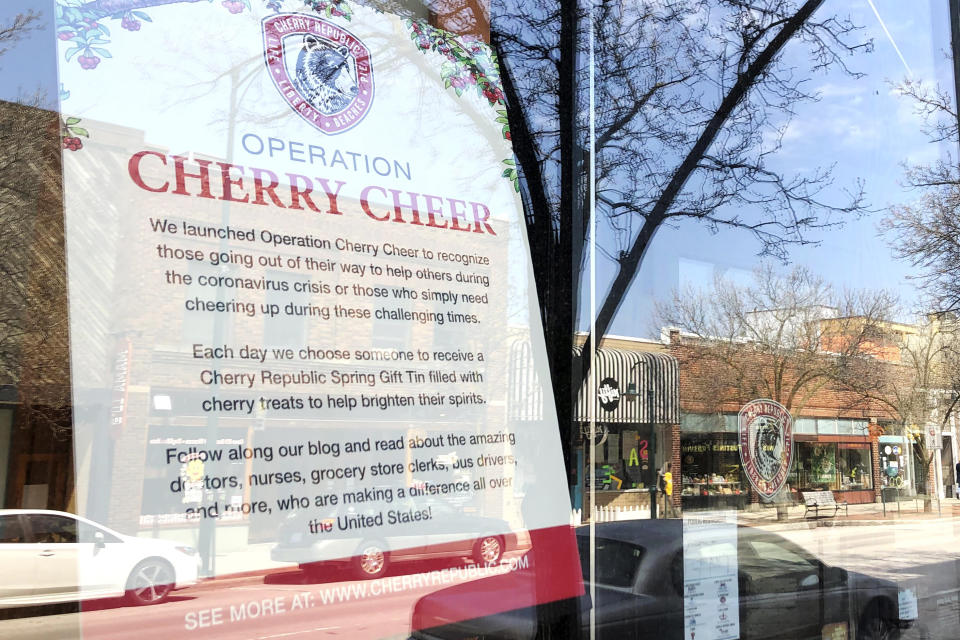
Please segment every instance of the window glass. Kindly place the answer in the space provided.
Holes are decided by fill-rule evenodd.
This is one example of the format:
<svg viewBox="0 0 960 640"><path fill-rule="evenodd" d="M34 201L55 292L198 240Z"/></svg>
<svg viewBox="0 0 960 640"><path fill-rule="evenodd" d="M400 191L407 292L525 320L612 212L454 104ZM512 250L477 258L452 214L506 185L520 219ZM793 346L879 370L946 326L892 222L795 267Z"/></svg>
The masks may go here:
<svg viewBox="0 0 960 640"><path fill-rule="evenodd" d="M832 419L817 419L817 431L819 434L834 435L838 433L838 420L830 418Z"/></svg>
<svg viewBox="0 0 960 640"><path fill-rule="evenodd" d="M750 539L748 544L753 552L760 558L774 566L778 566L785 570L794 571L813 568L811 561L796 550L792 550L784 545L768 540Z"/></svg>
<svg viewBox="0 0 960 640"><path fill-rule="evenodd" d="M838 451L838 471L840 478L841 488L853 490L868 489L873 489L873 479L871 457L871 452L868 446L842 445Z"/></svg>
<svg viewBox="0 0 960 640"><path fill-rule="evenodd" d="M724 417L724 431L730 433L736 433L738 428L738 416L731 414L725 414Z"/></svg>
<svg viewBox="0 0 960 640"><path fill-rule="evenodd" d="M798 490L836 490L840 489L836 458L836 445L799 442L796 451L795 464L794 487Z"/></svg>
<svg viewBox="0 0 960 640"><path fill-rule="evenodd" d="M316 305L311 305L311 285L320 286L307 276L290 277L282 272L266 270L266 278L274 286L266 291L265 303L277 312L265 314L263 333L265 343L269 346L286 347L302 344L309 325L308 318L322 310ZM295 305L288 308L286 304ZM235 275L243 276L242 272Z"/></svg>
<svg viewBox="0 0 960 640"><path fill-rule="evenodd" d="M842 418L837 420L837 433L841 435L854 435L854 422L849 419L844 419Z"/></svg>
<svg viewBox="0 0 960 640"><path fill-rule="evenodd" d="M597 584L607 586L621 588L629 588L634 584L636 575L644 555L644 548L626 542L597 538L594 546L596 579ZM589 538L579 537L578 544L584 576L590 576L590 566L589 561L591 554Z"/></svg>
<svg viewBox="0 0 960 640"><path fill-rule="evenodd" d="M685 413L681 415L682 427L685 432L703 432L707 433L726 430L726 422L722 416L711 414L691 414Z"/></svg>
<svg viewBox="0 0 960 640"><path fill-rule="evenodd" d="M0 515L0 543L10 544L13 543L22 543L27 542L24 530L19 515Z"/></svg>
<svg viewBox="0 0 960 640"><path fill-rule="evenodd" d="M176 572L177 597L170 598L167 564L115 571L110 585L70 585L73 599L107 591L146 598L142 628L183 629L189 640L337 632L360 638L675 639L955 637L958 585L949 533L960 488L960 258L957 254L960 2L769 0L572 1L526 0L6 0L0 13L0 516L0 609L13 589L36 602L65 587L55 560L18 554L17 544L113 543L93 557L160 555ZM93 636L136 637L116 608L95 606L69 614ZM57 637L52 608L17 612L43 637ZM0 637L16 637L18 620L0 620Z"/></svg>
<svg viewBox="0 0 960 640"><path fill-rule="evenodd" d="M807 434L817 434L817 422L815 419L805 418L799 418L794 421L794 428L796 433Z"/></svg>
<svg viewBox="0 0 960 640"><path fill-rule="evenodd" d="M682 504L685 509L714 508L735 508L744 504L748 499L748 489L743 476L736 436L715 434L710 436L687 436L681 439L681 452L682 484L681 488Z"/></svg>
<svg viewBox="0 0 960 640"><path fill-rule="evenodd" d="M77 520L63 516L53 515L28 514L27 518L31 528L34 542L38 543L49 544L76 543L78 541Z"/></svg>

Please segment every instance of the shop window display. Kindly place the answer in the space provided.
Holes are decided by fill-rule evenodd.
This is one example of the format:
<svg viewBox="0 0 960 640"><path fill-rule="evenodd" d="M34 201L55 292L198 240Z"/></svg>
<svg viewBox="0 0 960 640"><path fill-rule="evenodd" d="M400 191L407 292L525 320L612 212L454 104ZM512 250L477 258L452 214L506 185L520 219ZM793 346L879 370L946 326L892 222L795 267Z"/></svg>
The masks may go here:
<svg viewBox="0 0 960 640"><path fill-rule="evenodd" d="M862 491L873 489L871 453L868 444L850 443L816 443L802 442L797 444L797 455L791 484L795 489L802 490Z"/></svg>
<svg viewBox="0 0 960 640"><path fill-rule="evenodd" d="M822 490L839 490L839 484L836 471L836 444L797 443L797 459L795 465L795 487L801 490L809 489Z"/></svg>
<svg viewBox="0 0 960 640"><path fill-rule="evenodd" d="M605 425L601 428L605 433L602 443L597 446L595 464L596 489L602 491L624 491L647 488L652 480L653 466L650 461L651 443L646 429L623 429L616 425Z"/></svg>
<svg viewBox="0 0 960 640"><path fill-rule="evenodd" d="M742 471L736 439L729 436L715 436L711 437L681 439L682 483L681 495L684 508L716 508L721 507L736 508L744 506L747 496L747 491L742 475Z"/></svg>
<svg viewBox="0 0 960 640"><path fill-rule="evenodd" d="M873 488L873 482L870 449L865 446L840 444L838 452L838 472L840 476L841 490L864 490Z"/></svg>

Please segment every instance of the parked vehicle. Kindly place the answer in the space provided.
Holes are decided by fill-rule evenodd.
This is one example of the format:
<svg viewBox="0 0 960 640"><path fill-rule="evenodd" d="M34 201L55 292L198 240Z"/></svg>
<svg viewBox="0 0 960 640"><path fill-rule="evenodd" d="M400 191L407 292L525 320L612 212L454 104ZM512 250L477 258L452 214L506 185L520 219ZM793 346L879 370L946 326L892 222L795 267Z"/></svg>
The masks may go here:
<svg viewBox="0 0 960 640"><path fill-rule="evenodd" d="M124 596L131 605L144 605L162 603L173 590L196 583L198 575L198 557L195 549L171 541L138 538L121 534L104 526L70 513L42 510L0 510L0 608L56 603L86 599Z"/></svg>
<svg viewBox="0 0 960 640"><path fill-rule="evenodd" d="M506 552L516 548L516 538L505 521L466 512L462 507L434 498L409 498L395 504L397 509L418 511L431 508L434 520L406 535L361 534L356 531L341 531L337 529L337 518L354 518L359 515L373 516L374 511L353 505L340 507L327 513L317 521L334 527L330 533L312 534L308 526L313 514L308 512L291 515L280 529L277 545L271 550L271 558L275 561L298 563L304 571L319 575L335 565L348 565L357 577L365 579L376 578L385 574L391 564L400 562L423 561L447 558L469 558L478 564L497 564Z"/></svg>
<svg viewBox="0 0 960 640"><path fill-rule="evenodd" d="M866 640L894 638L913 621L899 619L897 584L828 565L785 538L757 528L739 527L736 547L738 576L735 594L739 603L739 637L744 640L822 639L836 630ZM685 597L684 589L682 520L640 520L597 524L594 550L595 597L592 601L597 638L648 638L652 640L683 639ZM476 638L485 640L533 638L537 628L537 612L532 608L516 609L478 619L469 616L478 594L495 592L506 607L511 602L530 602L529 594L511 593L510 589L524 590L522 583L502 575L437 591L419 599L412 616L412 640L446 640ZM580 527L577 536L586 594L574 604L579 609L583 638L589 637L590 608L590 543L588 527ZM551 561L548 550L534 548L532 566Z"/></svg>

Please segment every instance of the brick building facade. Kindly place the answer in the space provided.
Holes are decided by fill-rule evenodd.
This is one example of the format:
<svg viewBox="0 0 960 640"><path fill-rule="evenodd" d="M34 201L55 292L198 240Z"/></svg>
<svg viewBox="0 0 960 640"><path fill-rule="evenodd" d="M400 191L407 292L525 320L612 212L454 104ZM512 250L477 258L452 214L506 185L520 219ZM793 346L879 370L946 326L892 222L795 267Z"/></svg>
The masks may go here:
<svg viewBox="0 0 960 640"><path fill-rule="evenodd" d="M834 363L827 354L793 359L788 355L770 354L747 343L714 345L671 331L669 351L680 363L680 398L683 417L680 438L680 467L683 480L682 499L686 508L726 507L745 508L760 501L743 474L737 444L737 413L749 401L764 398L779 401L793 416L795 451L791 470L787 480L791 499L796 501L800 490L828 489L837 492L837 497L851 503L875 502L884 483L879 465L878 438L895 421L888 403L854 390L832 377ZM900 366L871 356L869 367L890 367Z"/></svg>

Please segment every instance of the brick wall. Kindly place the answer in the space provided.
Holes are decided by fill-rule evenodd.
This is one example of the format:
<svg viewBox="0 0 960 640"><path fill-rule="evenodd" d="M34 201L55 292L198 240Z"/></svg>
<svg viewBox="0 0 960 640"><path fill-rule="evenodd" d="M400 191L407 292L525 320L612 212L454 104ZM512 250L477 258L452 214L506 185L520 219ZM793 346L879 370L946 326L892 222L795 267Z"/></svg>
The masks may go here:
<svg viewBox="0 0 960 640"><path fill-rule="evenodd" d="M679 390L681 410L693 413L737 412L744 403L760 398L769 398L779 401L794 413L808 417L832 417L893 419L888 406L877 400L864 397L861 393L841 388L814 374L828 365L827 356L808 356L787 360L778 360L769 354L754 350L747 345L713 348L676 340L670 347L670 352L679 362ZM877 361L870 363L872 367L897 367L897 372L902 366Z"/></svg>

